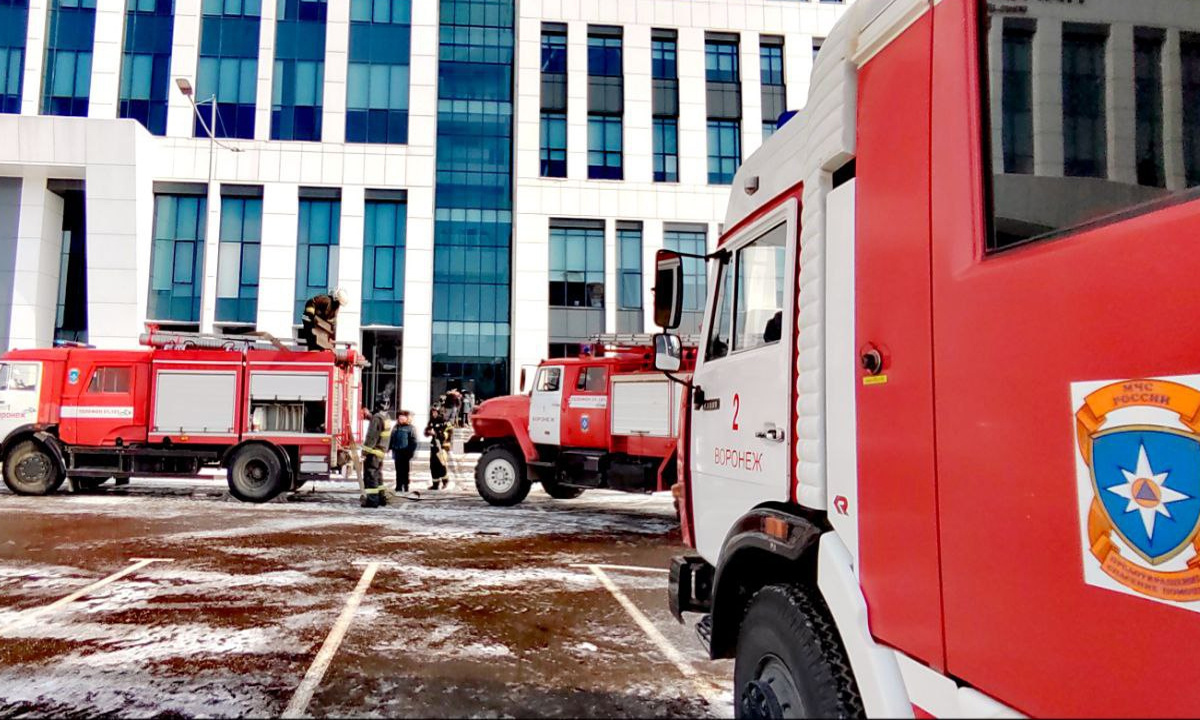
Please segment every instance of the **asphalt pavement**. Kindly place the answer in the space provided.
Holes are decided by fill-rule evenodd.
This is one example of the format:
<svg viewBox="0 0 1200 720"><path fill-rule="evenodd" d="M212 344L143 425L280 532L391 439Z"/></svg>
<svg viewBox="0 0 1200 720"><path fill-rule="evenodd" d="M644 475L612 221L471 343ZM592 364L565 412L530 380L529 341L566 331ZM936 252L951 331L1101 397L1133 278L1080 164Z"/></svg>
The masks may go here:
<svg viewBox="0 0 1200 720"><path fill-rule="evenodd" d="M326 481L266 505L248 505L228 498L220 477L139 481L90 493L25 499L0 491L0 716L107 714L138 717L274 716L545 717L731 717L730 663L707 661L690 627L677 624L666 609L666 569L669 556L682 551L670 498L592 491L575 500L557 501L536 490L516 508L491 508L475 495L468 457L459 461L454 489L429 492L427 470L418 465L413 482L422 499L395 498L386 509L359 509L355 483Z"/></svg>

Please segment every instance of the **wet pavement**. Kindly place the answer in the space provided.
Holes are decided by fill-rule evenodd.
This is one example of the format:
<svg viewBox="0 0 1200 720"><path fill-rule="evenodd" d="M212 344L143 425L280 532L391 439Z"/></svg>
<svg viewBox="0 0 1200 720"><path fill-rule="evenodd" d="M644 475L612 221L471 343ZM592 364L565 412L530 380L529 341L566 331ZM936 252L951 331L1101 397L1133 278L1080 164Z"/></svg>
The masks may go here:
<svg viewBox="0 0 1200 720"><path fill-rule="evenodd" d="M491 508L476 496L467 469L454 490L423 493L421 500L396 499L387 509L362 510L353 483L328 482L264 506L227 500L221 479L136 480L129 486L82 494L23 499L0 491L0 716L115 714L143 717L256 715L475 717L730 717L730 664L707 662L690 628L677 624L666 609L666 566L670 556L682 551L670 498L591 491L576 500L555 501L537 489L516 508ZM424 487L419 469L413 487Z"/></svg>

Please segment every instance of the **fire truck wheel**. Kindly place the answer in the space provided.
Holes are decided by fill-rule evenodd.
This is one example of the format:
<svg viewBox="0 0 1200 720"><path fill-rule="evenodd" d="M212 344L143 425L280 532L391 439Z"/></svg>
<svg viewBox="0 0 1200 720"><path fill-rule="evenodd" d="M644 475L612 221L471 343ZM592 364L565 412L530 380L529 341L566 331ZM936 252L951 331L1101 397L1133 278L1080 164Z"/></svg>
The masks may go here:
<svg viewBox="0 0 1200 720"><path fill-rule="evenodd" d="M230 465L228 472L228 482L231 495L242 501L259 503L269 501L287 489L288 482L284 475L282 464L276 453L269 448L262 445L247 445L239 450Z"/></svg>
<svg viewBox="0 0 1200 720"><path fill-rule="evenodd" d="M530 491L531 483L526 475L524 462L508 449L498 446L493 446L484 453L476 467L476 488L481 497L493 506L510 506L518 504L524 500Z"/></svg>
<svg viewBox="0 0 1200 720"><path fill-rule="evenodd" d="M821 600L803 588L787 585L770 585L753 595L739 635L734 670L735 709L737 718L792 718L815 717L842 718L865 716L861 699L847 658L832 620Z"/></svg>
<svg viewBox="0 0 1200 720"><path fill-rule="evenodd" d="M15 493L21 495L46 495L55 490L62 484L64 477L55 459L44 446L31 440L15 444L4 457L3 466L3 476L5 484Z"/></svg>
<svg viewBox="0 0 1200 720"><path fill-rule="evenodd" d="M541 483L544 491L554 499L567 500L576 498L583 494L585 489L565 486L555 481L542 480Z"/></svg>

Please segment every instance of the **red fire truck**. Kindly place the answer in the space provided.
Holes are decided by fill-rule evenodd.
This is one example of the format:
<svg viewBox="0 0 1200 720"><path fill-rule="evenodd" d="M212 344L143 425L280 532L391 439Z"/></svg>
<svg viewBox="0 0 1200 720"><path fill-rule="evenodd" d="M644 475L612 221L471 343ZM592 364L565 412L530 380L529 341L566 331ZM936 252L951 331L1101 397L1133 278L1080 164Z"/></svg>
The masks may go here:
<svg viewBox="0 0 1200 720"><path fill-rule="evenodd" d="M327 478L340 453L351 444L357 367L361 362L353 348L307 351L256 338L151 332L141 338L146 350L104 350L82 347L8 351L0 360L0 450L4 481L13 492L25 495L47 495L69 480L74 488L93 489L112 479L123 485L133 476L195 475L206 465L227 468L230 493L242 501L265 502L310 480Z"/></svg>
<svg viewBox="0 0 1200 720"><path fill-rule="evenodd" d="M589 488L608 488L640 493L667 490L675 483L675 451L681 388L654 369L650 336L606 335L593 338L586 352L575 358L545 360L536 370L529 393L492 399L480 404L471 417L474 434L465 449L483 453L476 467L476 487L481 496L492 505L507 506L522 502L536 480L554 498L573 499ZM683 351L685 365L694 357L694 348Z"/></svg>
<svg viewBox="0 0 1200 720"><path fill-rule="evenodd" d="M720 244L709 259L707 314L683 423L679 493L686 538L699 553L676 560L671 567L672 610L701 612L698 630L713 657L734 657L734 700L740 717L1191 716L1200 708L1200 685L1186 658L1200 640L1200 323L1188 295L1200 272L1200 196L1188 188L1200 184L1200 3L1189 0L1019 2L1015 0L857 0L825 41L815 64L808 107L779 129L737 173ZM679 258L665 252L657 269L656 316L665 328L678 322ZM676 370L674 339L663 334L655 366Z"/></svg>

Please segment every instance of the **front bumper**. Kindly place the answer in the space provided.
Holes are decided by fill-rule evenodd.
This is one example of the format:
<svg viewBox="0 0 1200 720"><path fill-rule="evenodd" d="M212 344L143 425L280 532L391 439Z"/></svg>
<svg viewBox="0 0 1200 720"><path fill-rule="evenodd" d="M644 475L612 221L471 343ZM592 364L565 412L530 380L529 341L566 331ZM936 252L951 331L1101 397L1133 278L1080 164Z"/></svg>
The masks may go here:
<svg viewBox="0 0 1200 720"><path fill-rule="evenodd" d="M668 602L671 613L680 623L684 622L682 613L687 612L709 613L711 606L712 583L716 569L697 554L672 557L669 577Z"/></svg>

